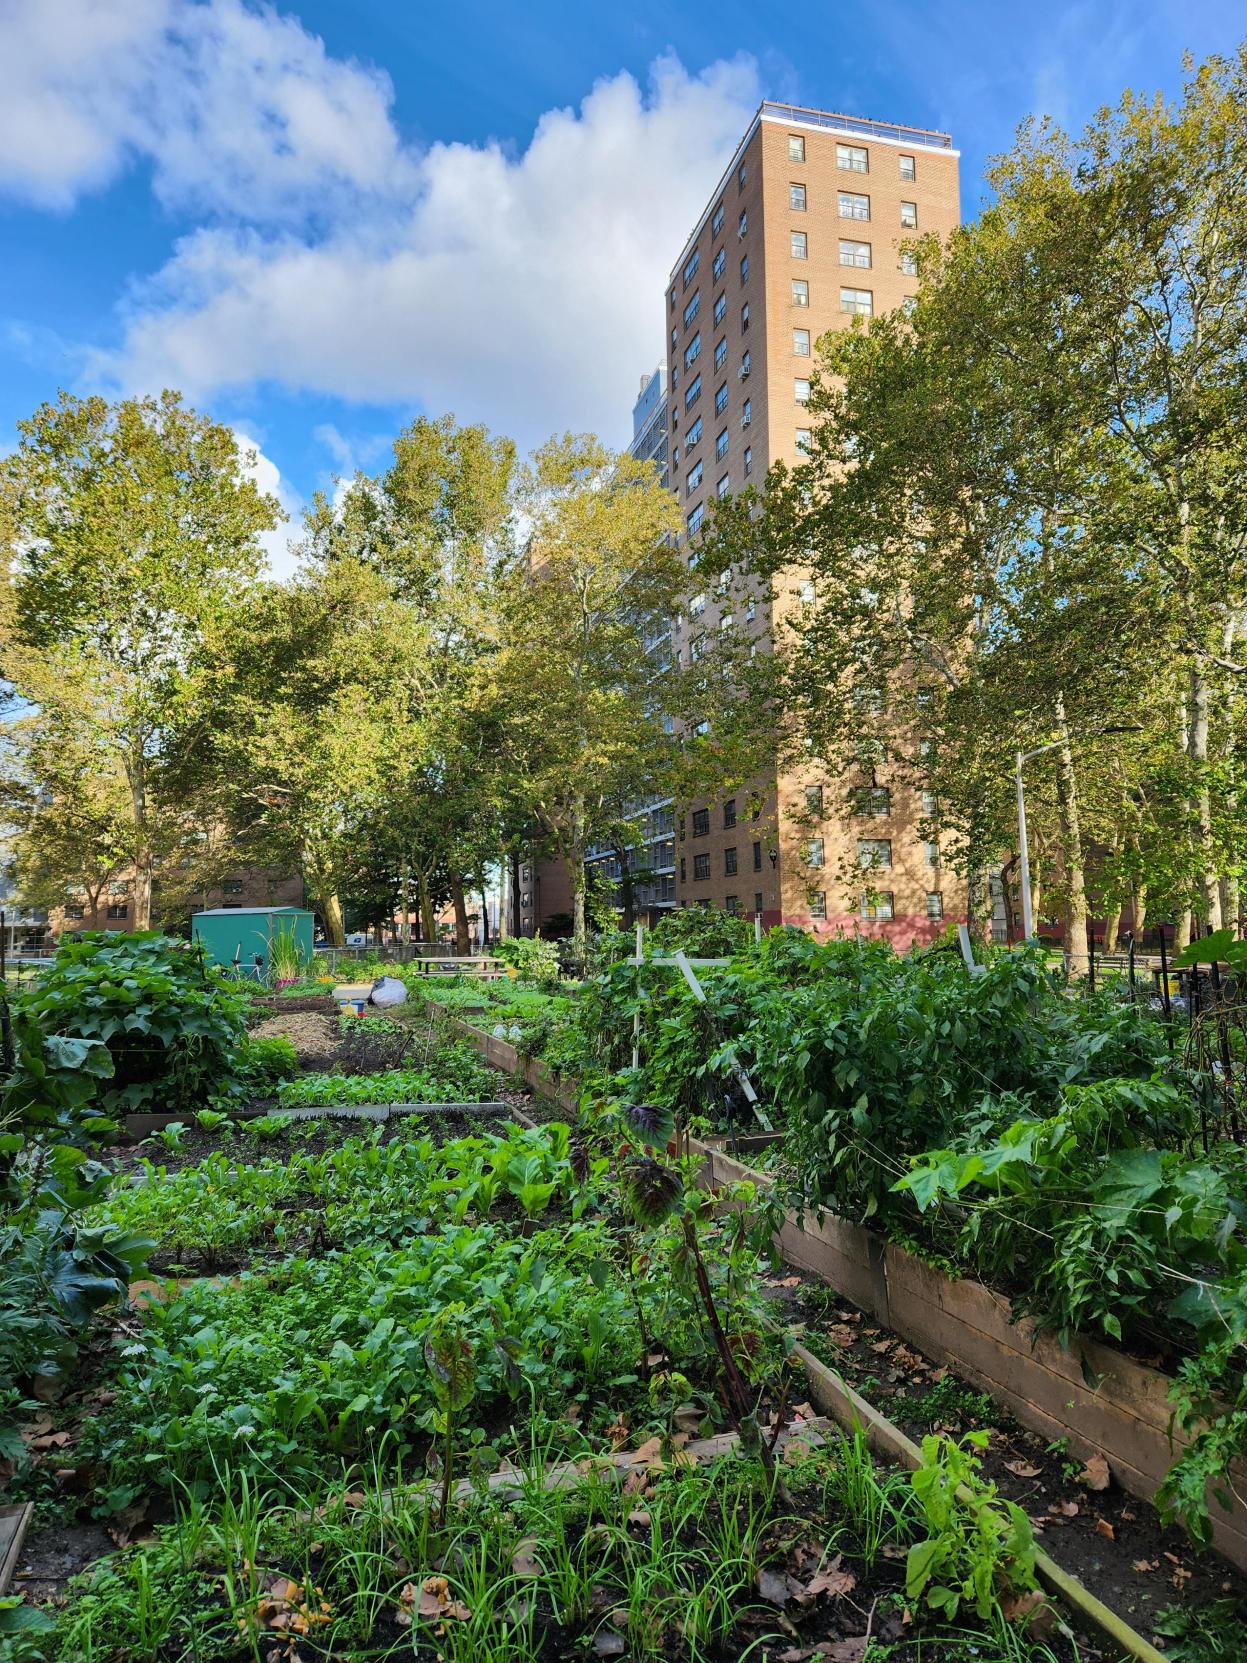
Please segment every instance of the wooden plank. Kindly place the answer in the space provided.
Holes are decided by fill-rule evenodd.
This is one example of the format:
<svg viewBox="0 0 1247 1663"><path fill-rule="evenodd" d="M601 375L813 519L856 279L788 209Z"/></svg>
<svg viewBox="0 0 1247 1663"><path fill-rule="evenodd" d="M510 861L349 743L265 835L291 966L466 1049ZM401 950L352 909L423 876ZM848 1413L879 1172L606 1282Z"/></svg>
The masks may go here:
<svg viewBox="0 0 1247 1663"><path fill-rule="evenodd" d="M34 1510L34 1502L26 1502L10 1505L0 1506L0 1595L4 1595L10 1586L18 1564L23 1544Z"/></svg>

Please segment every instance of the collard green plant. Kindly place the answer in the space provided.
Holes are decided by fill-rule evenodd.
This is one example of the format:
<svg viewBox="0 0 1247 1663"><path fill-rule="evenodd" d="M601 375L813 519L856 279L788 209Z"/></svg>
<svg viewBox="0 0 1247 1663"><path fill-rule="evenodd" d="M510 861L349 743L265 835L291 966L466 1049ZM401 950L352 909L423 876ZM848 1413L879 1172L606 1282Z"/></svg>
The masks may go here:
<svg viewBox="0 0 1247 1663"><path fill-rule="evenodd" d="M1035 1545L1029 1517L1016 1503L998 1500L996 1486L980 1476L981 1453L988 1443L988 1432L978 1430L958 1440L937 1434L922 1439L922 1463L910 1476L928 1534L910 1547L906 1560L906 1599L920 1601L950 1620L967 1604L982 1618L989 1617L1003 1592L1022 1593L1034 1588Z"/></svg>

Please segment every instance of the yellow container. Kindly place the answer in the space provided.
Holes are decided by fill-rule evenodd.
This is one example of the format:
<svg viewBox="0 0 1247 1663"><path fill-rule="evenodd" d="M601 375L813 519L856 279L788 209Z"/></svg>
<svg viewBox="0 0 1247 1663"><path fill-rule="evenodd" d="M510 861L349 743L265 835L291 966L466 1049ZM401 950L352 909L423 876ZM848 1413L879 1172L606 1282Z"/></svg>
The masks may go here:
<svg viewBox="0 0 1247 1663"><path fill-rule="evenodd" d="M372 986L370 982L358 984L339 984L334 987L333 995L342 1013L356 1015L361 1014L365 1011Z"/></svg>

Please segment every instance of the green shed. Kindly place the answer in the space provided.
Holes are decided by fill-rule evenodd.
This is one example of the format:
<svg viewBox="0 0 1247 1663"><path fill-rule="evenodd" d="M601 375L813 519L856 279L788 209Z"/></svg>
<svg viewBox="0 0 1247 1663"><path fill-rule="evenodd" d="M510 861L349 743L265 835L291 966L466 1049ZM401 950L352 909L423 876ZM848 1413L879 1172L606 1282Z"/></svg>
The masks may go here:
<svg viewBox="0 0 1247 1663"><path fill-rule="evenodd" d="M270 908L212 908L191 915L192 941L202 942L208 958L221 966L232 966L237 959L240 973L266 979L270 977L274 942L291 942L297 952L300 968L305 968L313 956L314 940L314 914L309 910L285 906Z"/></svg>

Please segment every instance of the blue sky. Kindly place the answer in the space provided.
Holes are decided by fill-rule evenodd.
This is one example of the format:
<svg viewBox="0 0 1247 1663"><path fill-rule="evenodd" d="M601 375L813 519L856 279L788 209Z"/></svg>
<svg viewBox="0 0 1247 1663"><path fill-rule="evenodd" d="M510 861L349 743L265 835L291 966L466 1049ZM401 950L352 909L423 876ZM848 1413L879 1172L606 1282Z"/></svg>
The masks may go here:
<svg viewBox="0 0 1247 1663"><path fill-rule="evenodd" d="M970 217L983 197L982 169L1028 112L1048 113L1075 127L1125 86L1177 91L1182 54L1232 50L1245 29L1242 7L1223 0L1101 0L1039 7L877 0L870 6L753 4L502 7L472 0L441 8L391 0L0 0L0 450L15 442L14 423L60 387L116 393L177 385L256 446L259 475L291 512L337 474L379 466L395 429L421 409L485 422L530 447L555 428L590 427L623 443L638 376L660 356L664 274L752 110L763 96L951 130L962 154L963 213Z"/></svg>

